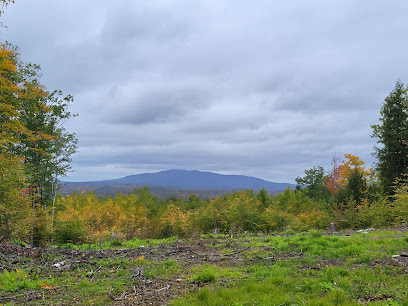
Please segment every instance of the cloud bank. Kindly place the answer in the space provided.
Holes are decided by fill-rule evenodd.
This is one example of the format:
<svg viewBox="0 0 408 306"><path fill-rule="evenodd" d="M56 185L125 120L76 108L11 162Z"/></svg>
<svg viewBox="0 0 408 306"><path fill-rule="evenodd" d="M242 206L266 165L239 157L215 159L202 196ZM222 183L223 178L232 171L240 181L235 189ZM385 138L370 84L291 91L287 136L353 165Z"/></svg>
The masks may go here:
<svg viewBox="0 0 408 306"><path fill-rule="evenodd" d="M305 170L318 165L328 167L332 157L350 153L358 155L369 164L374 162L371 152L375 143L370 126L377 123L383 100L393 88L397 80L408 81L408 55L404 38L408 25L406 14L408 3L404 1L393 2L373 1L368 5L354 1L292 1L287 3L232 1L154 1L138 2L127 0L112 1L102 0L83 1L19 0L8 8L1 18L9 29L2 29L0 38L19 45L24 60L41 64L43 71L43 81L49 89L60 89L76 97L72 110L81 114L67 125L68 129L76 132L79 139L79 151L73 157L75 171L67 178L73 181L115 178L132 174L178 168L212 171L227 174L244 174L278 182L291 182Z"/></svg>

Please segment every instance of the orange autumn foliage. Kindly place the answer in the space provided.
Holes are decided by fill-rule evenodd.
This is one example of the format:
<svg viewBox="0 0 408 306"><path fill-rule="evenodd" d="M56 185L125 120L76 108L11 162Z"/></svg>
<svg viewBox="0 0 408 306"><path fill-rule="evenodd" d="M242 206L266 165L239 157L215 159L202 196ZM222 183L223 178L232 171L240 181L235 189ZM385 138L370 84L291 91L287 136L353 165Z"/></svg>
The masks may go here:
<svg viewBox="0 0 408 306"><path fill-rule="evenodd" d="M346 186L348 182L348 178L349 178L353 171L357 170L364 177L368 176L371 172L369 168L367 171L364 165L366 163L363 161L357 156L350 154L345 154L344 156L347 160L343 160L343 164L341 165L340 166L340 174L339 172L340 177L338 180L341 186Z"/></svg>
<svg viewBox="0 0 408 306"><path fill-rule="evenodd" d="M338 159L333 157L332 164L332 169L330 173L326 176L325 180L326 186L334 197L340 190L348 184L348 180L351 175L353 171L357 170L364 178L368 177L371 173L371 169L366 169L364 165L366 163L361 160L358 156L350 154L345 154L344 156L345 158L339 166Z"/></svg>
<svg viewBox="0 0 408 306"><path fill-rule="evenodd" d="M332 169L330 173L325 178L325 183L327 188L330 192L332 196L335 196L340 190L342 186L340 182L340 178L341 178L340 174L341 170L341 166L339 165L338 164L338 159L333 157L332 162Z"/></svg>

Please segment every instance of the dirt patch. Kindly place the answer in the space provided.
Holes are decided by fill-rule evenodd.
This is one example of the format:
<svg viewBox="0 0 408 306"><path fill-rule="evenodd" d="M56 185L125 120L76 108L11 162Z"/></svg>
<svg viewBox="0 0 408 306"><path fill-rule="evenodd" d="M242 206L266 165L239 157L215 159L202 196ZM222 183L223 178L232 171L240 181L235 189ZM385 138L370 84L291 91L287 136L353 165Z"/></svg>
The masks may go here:
<svg viewBox="0 0 408 306"><path fill-rule="evenodd" d="M385 301L389 299L393 299L393 296L391 295L384 294L376 296L372 295L367 295L357 300L360 301L358 302L365 303L379 301Z"/></svg>
<svg viewBox="0 0 408 306"><path fill-rule="evenodd" d="M206 263L224 266L234 266L242 264L244 260L244 252L250 251L251 247L240 247L233 243L228 248L224 247L220 248L214 247L206 241L197 240L185 242L180 242L152 247L140 247L136 249L98 250L80 250L53 248L32 248L6 243L0 244L0 269L10 271L18 269L23 269L28 272L37 271L36 273L43 275L58 276L65 272L87 269L86 280L93 281L103 269L98 262L102 260L119 260L143 258L150 262L163 262L169 259L176 262L182 267L188 268ZM144 275L144 269L136 266L130 279L133 285L123 292L113 292L109 295L112 305L166 305L172 300L192 290L197 290L206 284L178 278L170 279L150 278ZM65 288L53 286L48 286L42 289L27 291L21 294L9 293L0 296L0 304L10 302L36 304L42 304L45 296L52 294L54 299L65 296ZM72 304L79 302L72 299Z"/></svg>

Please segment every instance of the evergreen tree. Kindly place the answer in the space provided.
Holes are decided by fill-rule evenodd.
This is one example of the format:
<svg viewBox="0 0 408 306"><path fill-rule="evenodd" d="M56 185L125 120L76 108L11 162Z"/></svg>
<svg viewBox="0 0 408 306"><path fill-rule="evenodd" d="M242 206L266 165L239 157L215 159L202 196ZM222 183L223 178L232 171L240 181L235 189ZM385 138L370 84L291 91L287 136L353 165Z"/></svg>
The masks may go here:
<svg viewBox="0 0 408 306"><path fill-rule="evenodd" d="M347 184L343 187L337 195L335 199L344 204L347 202L354 201L357 204L361 204L362 202L367 196L368 189L367 188L367 184L362 172L355 168L354 167L349 175L347 180Z"/></svg>
<svg viewBox="0 0 408 306"><path fill-rule="evenodd" d="M267 207L269 205L270 199L268 196L268 193L264 187L259 191L259 193L257 195L257 199L259 200L261 204L263 209Z"/></svg>
<svg viewBox="0 0 408 306"><path fill-rule="evenodd" d="M407 172L408 164L408 101L407 90L401 82L397 81L394 89L385 100L385 102L381 110L380 124L376 125L372 125L373 133L372 137L378 138L377 142L383 146L375 147L374 155L378 158L377 168L382 188L384 194L389 195L393 195L393 185L397 178L401 178L403 174Z"/></svg>

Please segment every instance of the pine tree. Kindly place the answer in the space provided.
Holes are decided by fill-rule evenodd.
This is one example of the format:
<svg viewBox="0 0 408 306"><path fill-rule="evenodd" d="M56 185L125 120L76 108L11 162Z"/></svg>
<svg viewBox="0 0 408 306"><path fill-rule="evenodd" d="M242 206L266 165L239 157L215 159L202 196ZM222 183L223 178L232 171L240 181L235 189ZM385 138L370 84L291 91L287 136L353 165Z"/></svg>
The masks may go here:
<svg viewBox="0 0 408 306"><path fill-rule="evenodd" d="M393 185L397 178L401 178L403 174L407 173L408 163L408 101L407 90L401 82L397 81L394 89L385 100L385 102L381 110L380 124L376 125L372 125L373 133L372 137L378 138L377 142L383 146L375 147L375 155L378 159L376 167L382 187L383 194L390 195L394 194Z"/></svg>

